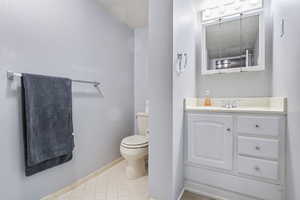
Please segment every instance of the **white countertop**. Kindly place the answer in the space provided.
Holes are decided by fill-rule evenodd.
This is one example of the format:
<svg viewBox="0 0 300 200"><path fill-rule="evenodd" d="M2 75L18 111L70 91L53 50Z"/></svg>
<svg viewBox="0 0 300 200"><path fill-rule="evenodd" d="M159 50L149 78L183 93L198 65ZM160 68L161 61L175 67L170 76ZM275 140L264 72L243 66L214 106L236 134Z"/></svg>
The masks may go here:
<svg viewBox="0 0 300 200"><path fill-rule="evenodd" d="M267 114L286 114L287 106L287 99L284 97L265 97L261 98L212 98L212 106L203 106L203 99L195 98L185 98L185 110L188 111L211 112L215 112L238 113L244 113ZM237 108L224 108L224 104L234 102L237 104Z"/></svg>

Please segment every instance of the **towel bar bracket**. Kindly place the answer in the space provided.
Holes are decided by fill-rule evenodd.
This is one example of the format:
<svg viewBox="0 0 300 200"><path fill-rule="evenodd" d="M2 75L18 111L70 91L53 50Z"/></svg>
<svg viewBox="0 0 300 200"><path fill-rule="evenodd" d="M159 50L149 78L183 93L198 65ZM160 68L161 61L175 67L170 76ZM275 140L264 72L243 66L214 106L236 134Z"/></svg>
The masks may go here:
<svg viewBox="0 0 300 200"><path fill-rule="evenodd" d="M13 81L15 76L20 77L22 76L22 74L13 72L11 71L7 71L7 76L8 80L9 80Z"/></svg>

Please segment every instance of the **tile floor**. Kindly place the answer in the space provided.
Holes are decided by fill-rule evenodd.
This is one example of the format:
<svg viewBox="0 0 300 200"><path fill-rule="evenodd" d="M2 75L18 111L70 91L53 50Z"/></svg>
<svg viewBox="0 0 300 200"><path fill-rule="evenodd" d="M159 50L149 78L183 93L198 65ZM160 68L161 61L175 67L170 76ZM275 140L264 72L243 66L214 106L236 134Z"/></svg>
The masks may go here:
<svg viewBox="0 0 300 200"><path fill-rule="evenodd" d="M126 161L122 161L111 168L96 176L72 190L60 196L50 199L53 200L149 200L148 187L148 176L145 176L136 180L128 180L126 176L125 171ZM200 197L191 193L186 192L181 200L211 200L211 199Z"/></svg>

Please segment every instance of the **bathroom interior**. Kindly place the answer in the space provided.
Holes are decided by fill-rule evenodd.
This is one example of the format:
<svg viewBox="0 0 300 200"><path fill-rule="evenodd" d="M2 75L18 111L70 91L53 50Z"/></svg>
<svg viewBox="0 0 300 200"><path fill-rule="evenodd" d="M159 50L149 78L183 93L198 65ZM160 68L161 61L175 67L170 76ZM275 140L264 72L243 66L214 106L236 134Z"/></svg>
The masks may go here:
<svg viewBox="0 0 300 200"><path fill-rule="evenodd" d="M296 24L300 16L300 0L63 0L0 0L0 127L2 137L0 141L0 199L7 200L300 200L300 186L300 92L297 88L299 84L300 27Z"/></svg>

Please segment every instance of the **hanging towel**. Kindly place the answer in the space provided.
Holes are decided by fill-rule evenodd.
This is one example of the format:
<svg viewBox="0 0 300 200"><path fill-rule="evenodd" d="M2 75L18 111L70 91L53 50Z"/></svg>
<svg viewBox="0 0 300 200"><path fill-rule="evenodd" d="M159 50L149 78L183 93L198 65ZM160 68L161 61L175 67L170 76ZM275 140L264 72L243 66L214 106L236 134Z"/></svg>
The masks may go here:
<svg viewBox="0 0 300 200"><path fill-rule="evenodd" d="M23 74L22 78L23 116L24 128L25 166L25 175L30 176L39 172L66 162L72 159L72 152L74 148L72 113L72 82L70 79L27 74Z"/></svg>

